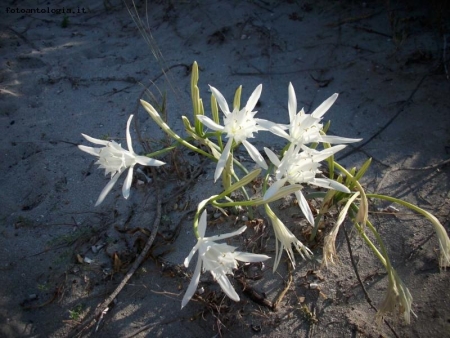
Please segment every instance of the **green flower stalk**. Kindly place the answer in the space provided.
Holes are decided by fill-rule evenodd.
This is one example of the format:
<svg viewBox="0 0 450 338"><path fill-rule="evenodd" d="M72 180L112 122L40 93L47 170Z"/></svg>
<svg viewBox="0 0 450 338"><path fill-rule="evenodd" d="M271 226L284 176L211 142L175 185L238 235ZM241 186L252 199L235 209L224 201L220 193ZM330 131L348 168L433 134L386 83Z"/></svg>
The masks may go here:
<svg viewBox="0 0 450 338"><path fill-rule="evenodd" d="M213 156L196 147L185 140L175 133L165 122L160 115L152 105L144 100L140 100L140 102L144 108L155 122L159 126L160 126L163 131L175 140L186 147L203 155L210 158Z"/></svg>
<svg viewBox="0 0 450 338"><path fill-rule="evenodd" d="M439 264L440 268L445 269L450 266L450 240L448 235L445 229L438 219L433 215L425 210L419 207L405 201L395 198L388 196L377 194L367 194L367 197L371 198L375 198L385 200L399 204L404 206L422 215L427 218L431 222L438 237L440 249Z"/></svg>

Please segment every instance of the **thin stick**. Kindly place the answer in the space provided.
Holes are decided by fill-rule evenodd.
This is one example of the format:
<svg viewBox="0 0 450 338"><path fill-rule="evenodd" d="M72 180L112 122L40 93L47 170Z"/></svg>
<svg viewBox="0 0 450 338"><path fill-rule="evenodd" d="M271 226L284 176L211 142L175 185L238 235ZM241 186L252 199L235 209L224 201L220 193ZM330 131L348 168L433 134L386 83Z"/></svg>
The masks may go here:
<svg viewBox="0 0 450 338"><path fill-rule="evenodd" d="M134 262L132 266L114 292L102 303L97 307L94 313L85 319L75 328L76 332L70 335L70 337L81 337L82 333L91 326L91 322L102 314L110 305L118 295L145 259L156 237L161 218L162 210L162 202L160 190L156 179L154 183L157 201L156 206L156 216L152 226L151 235L148 239L144 248L138 257ZM156 178L156 171L154 167L150 167L152 171L152 176Z"/></svg>
<svg viewBox="0 0 450 338"><path fill-rule="evenodd" d="M344 232L348 249L351 262L352 265L357 278L360 285L363 291L366 300L372 309L374 309L377 313L378 309L373 305L373 303L369 295L359 274L359 273L356 262L355 262L352 251L349 237L346 229L344 225ZM384 319L383 320L384 322L389 328L394 335L395 337L399 338L399 337L391 325Z"/></svg>

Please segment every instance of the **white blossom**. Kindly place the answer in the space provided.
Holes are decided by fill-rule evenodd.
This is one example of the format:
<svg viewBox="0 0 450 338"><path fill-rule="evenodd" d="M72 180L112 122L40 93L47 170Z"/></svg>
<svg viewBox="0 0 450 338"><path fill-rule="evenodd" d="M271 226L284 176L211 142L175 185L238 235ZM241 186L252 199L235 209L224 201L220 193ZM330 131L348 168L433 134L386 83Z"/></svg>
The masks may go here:
<svg viewBox="0 0 450 338"><path fill-rule="evenodd" d="M111 174L111 179L102 191L95 205L96 206L102 203L106 196L113 187L122 173L128 168L128 173L122 188L123 198L128 199L133 176L133 169L136 164L140 164L146 166L160 166L166 163L148 157L137 155L133 150L131 137L129 129L133 115L130 116L127 122L126 137L128 148L128 150L123 149L120 144L114 141L108 141L94 138L84 134L82 134L85 139L92 143L104 146L100 148L89 147L82 145L77 146L79 149L99 158L96 163L101 168L105 169L105 175Z"/></svg>
<svg viewBox="0 0 450 338"><path fill-rule="evenodd" d="M257 112L253 111L261 94L262 88L261 83L253 92L247 102L245 107L240 110L236 109L231 112L227 103L223 95L215 88L210 86L212 92L218 104L224 115L223 126L218 124L208 117L203 115L197 115L197 117L204 125L213 130L225 133L228 140L218 161L214 176L215 181L219 178L225 166L232 147L233 141L237 144L242 143L250 156L261 168L268 169L267 165L262 156L256 148L246 139L253 138L254 133L265 129L257 123L262 120L253 118Z"/></svg>
<svg viewBox="0 0 450 338"><path fill-rule="evenodd" d="M225 244L217 243L215 241L232 237L240 234L246 230L246 225L235 231L230 233L208 237L204 237L207 223L207 214L205 210L199 219L198 230L199 237L197 242L183 263L187 268L193 256L198 250L198 258L196 267L190 283L183 298L181 308L186 305L195 293L199 281L202 268L210 272L213 277L219 284L226 295L234 301L239 301L239 297L226 275L233 274L233 270L238 267L237 261L248 262L258 262L266 260L270 258L269 256L235 251L236 247Z"/></svg>
<svg viewBox="0 0 450 338"><path fill-rule="evenodd" d="M297 114L297 101L294 89L290 82L288 90L289 94L288 108L290 124L288 125L278 124L264 120L258 121L260 125L276 135L284 138L296 145L304 145L316 142L325 142L334 144L339 143L349 143L361 141L363 139L357 139L347 138L329 135L321 135L321 131L324 126L320 123L324 114L327 112L337 99L338 95L337 93L334 94L326 100L311 114L305 114L303 107ZM284 130L288 129L289 133Z"/></svg>
<svg viewBox="0 0 450 338"><path fill-rule="evenodd" d="M298 146L291 144L281 160L268 148L264 148L267 155L276 168L275 175L276 180L272 185L265 193L264 200L268 200L278 192L286 183L295 184L300 184L304 183L330 189L333 189L348 193L350 192L348 188L342 184L327 178L316 178L316 175L322 173L319 169L321 160L322 161L345 147L344 145L335 146L319 151L303 146ZM312 213L306 200L300 189L294 193L301 209L308 221L314 225L314 219Z"/></svg>

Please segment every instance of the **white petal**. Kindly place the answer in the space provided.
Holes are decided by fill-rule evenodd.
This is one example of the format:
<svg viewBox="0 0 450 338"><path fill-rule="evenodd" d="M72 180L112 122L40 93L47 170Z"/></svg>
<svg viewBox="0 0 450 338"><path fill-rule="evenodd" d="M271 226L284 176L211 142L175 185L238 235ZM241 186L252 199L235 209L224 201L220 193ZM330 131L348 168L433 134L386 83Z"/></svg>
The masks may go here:
<svg viewBox="0 0 450 338"><path fill-rule="evenodd" d="M325 188L332 189L340 191L347 193L350 193L350 190L344 185L336 181L325 178L316 178L312 181L308 183L311 184Z"/></svg>
<svg viewBox="0 0 450 338"><path fill-rule="evenodd" d="M81 135L87 140L92 143L106 146L110 141L102 140L94 138L84 134Z"/></svg>
<svg viewBox="0 0 450 338"><path fill-rule="evenodd" d="M217 164L214 176L214 182L218 181L217 180L221 175L224 168L226 164L226 162L230 153L231 146L233 142L233 138L229 138L227 143L225 147Z"/></svg>
<svg viewBox="0 0 450 338"><path fill-rule="evenodd" d="M226 295L231 299L237 302L240 300L240 299L226 275L220 275L218 279L217 277L217 281Z"/></svg>
<svg viewBox="0 0 450 338"><path fill-rule="evenodd" d="M266 170L268 169L268 168L267 164L262 156L256 148L251 143L246 140L242 140L242 143L247 150L251 158L261 167Z"/></svg>
<svg viewBox="0 0 450 338"><path fill-rule="evenodd" d="M190 283L182 300L181 310L185 305L186 305L195 293L197 288L200 277L201 267L202 264L199 256L195 270Z"/></svg>
<svg viewBox="0 0 450 338"><path fill-rule="evenodd" d="M345 148L347 146L345 145L337 145L323 150L318 153L314 154L313 157L314 162L320 162L326 159L332 155ZM309 152L314 152L313 150L304 146L303 145L302 149Z"/></svg>
<svg viewBox="0 0 450 338"><path fill-rule="evenodd" d="M292 83L289 83L288 92L289 96L288 101L288 107L290 122L292 123L297 113L297 103L296 96Z"/></svg>
<svg viewBox="0 0 450 338"><path fill-rule="evenodd" d="M284 130L288 129L289 127L288 125L277 123L267 120L255 118L256 123L261 127L259 130L267 130L271 131L272 128L278 128Z"/></svg>
<svg viewBox="0 0 450 338"><path fill-rule="evenodd" d="M299 184L289 184L291 185L284 186L279 189L274 195L264 201L264 202L269 203L280 199L286 196L296 192L298 190L302 190L303 186Z"/></svg>
<svg viewBox="0 0 450 338"><path fill-rule="evenodd" d="M193 247L188 255L185 259L184 262L184 266L187 268L189 265L192 258L195 254L200 246L203 242L203 240L199 239L195 246Z"/></svg>
<svg viewBox="0 0 450 338"><path fill-rule="evenodd" d="M136 163L146 166L160 166L165 164L166 163L155 159L154 159L144 156L135 156Z"/></svg>
<svg viewBox="0 0 450 338"><path fill-rule="evenodd" d="M205 237L206 230L207 224L207 212L208 211L204 210L200 217L198 225L198 233L200 237L201 238Z"/></svg>
<svg viewBox="0 0 450 338"><path fill-rule="evenodd" d="M239 235L245 231L247 227L245 226L244 226L233 232L220 235L216 235L209 237L205 237L204 240L210 241L214 241L226 239L231 237Z"/></svg>
<svg viewBox="0 0 450 338"><path fill-rule="evenodd" d="M254 118L257 123L257 129L259 130L268 131L274 134L275 135L286 139L289 140L290 138L289 134L284 131L285 130L289 128L289 126L288 125L280 124L275 123L267 120Z"/></svg>
<svg viewBox="0 0 450 338"><path fill-rule="evenodd" d="M131 114L127 122L126 133L126 138L128 149L133 155L134 153L132 145L132 141L130 133L130 127L131 121L133 117L133 114Z"/></svg>
<svg viewBox="0 0 450 338"><path fill-rule="evenodd" d="M238 252L235 256L234 258L237 260L244 262L259 262L264 261L271 258L270 256L259 254L255 254L244 252Z"/></svg>
<svg viewBox="0 0 450 338"><path fill-rule="evenodd" d="M276 271L278 266L281 259L282 254L284 247L282 243L277 239L275 242L276 242L276 246L275 251L276 251L276 255L273 267L273 272L275 272Z"/></svg>
<svg viewBox="0 0 450 338"><path fill-rule="evenodd" d="M95 205L96 206L97 206L102 203L106 196L110 191L113 187L117 181L121 174L122 173L116 173L107 184L102 191Z"/></svg>
<svg viewBox="0 0 450 338"><path fill-rule="evenodd" d="M270 161L277 167L279 166L281 162L280 161L277 156L273 151L268 148L264 147L264 150Z"/></svg>
<svg viewBox="0 0 450 338"><path fill-rule="evenodd" d="M78 145L78 148L83 151L97 157L99 156L100 152L101 149L99 148L88 147L83 145Z"/></svg>
<svg viewBox="0 0 450 338"><path fill-rule="evenodd" d="M286 132L284 130L283 126L277 125L279 126L275 126L272 128L268 130L275 135L286 139L289 140L291 139L291 136Z"/></svg>
<svg viewBox="0 0 450 338"><path fill-rule="evenodd" d="M298 201L300 207L303 213L311 225L314 225L314 218L311 210L306 199L300 190L294 193Z"/></svg>
<svg viewBox="0 0 450 338"><path fill-rule="evenodd" d="M330 144L343 143L348 143L359 142L363 139L362 138L358 139L348 138L336 136L328 135L322 135L324 136L320 136L320 138L322 141L323 142L332 143Z"/></svg>
<svg viewBox="0 0 450 338"><path fill-rule="evenodd" d="M321 104L311 115L312 116L316 118L320 118L326 113L336 100L338 98L338 94L336 93L335 93Z"/></svg>
<svg viewBox="0 0 450 338"><path fill-rule="evenodd" d="M210 88L217 101L217 102L223 112L227 117L230 113L229 107L223 95L214 87L210 86Z"/></svg>
<svg viewBox="0 0 450 338"><path fill-rule="evenodd" d="M201 122L203 124L209 128L216 131L223 131L224 127L218 124L208 117L203 115L196 115L196 116Z"/></svg>
<svg viewBox="0 0 450 338"><path fill-rule="evenodd" d="M266 200L270 199L270 198L276 194L279 189L283 187L287 180L287 178L283 178L285 179L278 180L272 184L272 185L265 193L263 199Z"/></svg>
<svg viewBox="0 0 450 338"><path fill-rule="evenodd" d="M129 198L131 185L132 184L133 174L133 166L130 166L125 180L122 189L122 193L124 198L127 199Z"/></svg>
<svg viewBox="0 0 450 338"><path fill-rule="evenodd" d="M247 111L253 111L260 97L262 89L262 83L255 88L255 89L248 100L245 108L246 108Z"/></svg>

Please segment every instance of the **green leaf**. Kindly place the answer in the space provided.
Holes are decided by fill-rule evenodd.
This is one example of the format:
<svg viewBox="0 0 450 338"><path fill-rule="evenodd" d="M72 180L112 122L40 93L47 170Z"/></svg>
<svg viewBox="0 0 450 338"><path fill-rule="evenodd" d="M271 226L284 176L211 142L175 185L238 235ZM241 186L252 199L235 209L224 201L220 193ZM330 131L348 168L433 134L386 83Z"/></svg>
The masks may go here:
<svg viewBox="0 0 450 338"><path fill-rule="evenodd" d="M241 109L240 108L241 95L242 89L242 85L238 87L235 93L233 104L233 108L237 110Z"/></svg>
<svg viewBox="0 0 450 338"><path fill-rule="evenodd" d="M363 176L370 166L372 161L372 158L370 158L361 166L360 170L356 173L355 178L355 179L359 181Z"/></svg>

